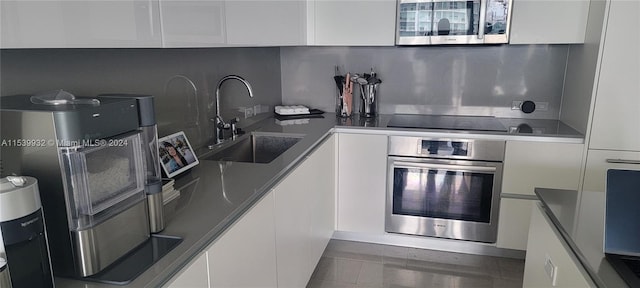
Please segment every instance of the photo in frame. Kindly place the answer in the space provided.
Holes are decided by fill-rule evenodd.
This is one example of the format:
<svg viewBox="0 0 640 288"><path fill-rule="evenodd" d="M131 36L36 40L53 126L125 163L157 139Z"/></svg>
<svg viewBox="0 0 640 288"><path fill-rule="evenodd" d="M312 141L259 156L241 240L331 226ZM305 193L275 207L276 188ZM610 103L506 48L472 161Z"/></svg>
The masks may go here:
<svg viewBox="0 0 640 288"><path fill-rule="evenodd" d="M160 161L162 167L165 174L169 179L199 164L199 162L192 147L183 131L181 131L176 133L163 137L158 140L158 145Z"/></svg>

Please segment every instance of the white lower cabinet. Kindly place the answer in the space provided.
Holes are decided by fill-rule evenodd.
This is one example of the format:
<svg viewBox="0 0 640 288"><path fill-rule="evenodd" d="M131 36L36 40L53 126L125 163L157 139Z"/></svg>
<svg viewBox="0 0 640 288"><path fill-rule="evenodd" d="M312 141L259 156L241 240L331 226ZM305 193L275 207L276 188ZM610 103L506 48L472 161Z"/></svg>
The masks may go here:
<svg viewBox="0 0 640 288"><path fill-rule="evenodd" d="M539 205L534 205L532 210L530 228L528 235L529 239L527 247L527 252L524 275L523 287L595 287L595 285L591 280L586 272L553 224ZM545 270L545 266L553 268L550 276Z"/></svg>
<svg viewBox="0 0 640 288"><path fill-rule="evenodd" d="M237 222L215 242L208 250L209 270L211 287L277 287L276 268L276 251L274 217L274 193L268 193Z"/></svg>
<svg viewBox="0 0 640 288"><path fill-rule="evenodd" d="M335 191L334 137L332 136L307 159L280 183L274 188L276 213L275 215L278 287L305 287L328 242L334 231L334 199Z"/></svg>
<svg viewBox="0 0 640 288"><path fill-rule="evenodd" d="M209 283L207 259L207 251L193 261L171 281L167 286L172 288L199 287L209 287Z"/></svg>
<svg viewBox="0 0 640 288"><path fill-rule="evenodd" d="M274 220L274 193L268 193L240 219L222 235L200 256L180 272L166 287L192 287L196 288L207 287L277 287L275 229Z"/></svg>
<svg viewBox="0 0 640 288"><path fill-rule="evenodd" d="M527 236L529 227L531 206L535 203L535 200L511 198L502 198L500 202L500 212L498 226L498 236L496 246L502 248L521 250L526 250L527 246Z"/></svg>
<svg viewBox="0 0 640 288"><path fill-rule="evenodd" d="M310 204L311 240L311 254L312 270L315 268L335 230L336 230L335 224L336 174L336 155L335 151L336 145L336 138L334 133L308 160L313 172L309 182L312 183L312 193L308 199Z"/></svg>
<svg viewBox="0 0 640 288"><path fill-rule="evenodd" d="M304 287L311 275L312 270L311 261L311 244L310 213L309 209L312 204L309 200L311 194L309 190L311 186L307 181L311 172L308 159L274 189L276 201L276 213L275 217L276 227L276 241L278 276L278 287Z"/></svg>
<svg viewBox="0 0 640 288"><path fill-rule="evenodd" d="M380 234L384 233L385 225L385 206L387 163L387 135L348 134L340 132L338 139L338 177L337 230L355 232Z"/></svg>
<svg viewBox="0 0 640 288"><path fill-rule="evenodd" d="M503 170L503 175L502 192L511 194L534 195L534 187L541 187L563 189L577 189L579 184L580 172L584 144L516 141L507 141L506 146Z"/></svg>
<svg viewBox="0 0 640 288"><path fill-rule="evenodd" d="M527 239L526 234L529 228L531 206L533 201L529 199L510 198L504 195L512 194L516 196L533 197L535 187L566 189L577 190L579 186L580 174L584 144L513 141L507 141L503 168L502 195L498 228L498 234L496 246L500 248L523 250L527 249Z"/></svg>

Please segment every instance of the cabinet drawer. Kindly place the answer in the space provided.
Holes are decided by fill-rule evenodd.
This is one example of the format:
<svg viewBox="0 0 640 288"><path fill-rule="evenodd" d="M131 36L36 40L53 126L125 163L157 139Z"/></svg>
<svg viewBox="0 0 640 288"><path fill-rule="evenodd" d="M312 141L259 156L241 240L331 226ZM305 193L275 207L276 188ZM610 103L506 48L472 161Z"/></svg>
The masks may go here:
<svg viewBox="0 0 640 288"><path fill-rule="evenodd" d="M640 170L640 152L619 151L605 150L592 150L588 150L585 174L583 185L583 191L604 192L606 185L606 170L611 169ZM634 160L636 163L632 164Z"/></svg>
<svg viewBox="0 0 640 288"><path fill-rule="evenodd" d="M526 250L527 246L527 239L529 228L532 207L536 200L511 198L502 198L500 204L500 213L498 225L497 247L502 248L521 250Z"/></svg>
<svg viewBox="0 0 640 288"><path fill-rule="evenodd" d="M502 193L529 195L534 195L534 187L541 187L563 189L578 189L579 183L580 169L584 144L558 143L529 142L519 141L508 141L506 147L503 174Z"/></svg>

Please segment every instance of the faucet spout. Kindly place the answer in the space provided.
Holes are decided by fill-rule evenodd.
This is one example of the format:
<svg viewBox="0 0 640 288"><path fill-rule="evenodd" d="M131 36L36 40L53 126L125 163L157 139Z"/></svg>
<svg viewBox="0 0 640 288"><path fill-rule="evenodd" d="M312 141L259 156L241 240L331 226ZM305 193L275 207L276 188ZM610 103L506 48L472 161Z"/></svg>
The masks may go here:
<svg viewBox="0 0 640 288"><path fill-rule="evenodd" d="M239 76L235 75L228 75L219 80L219 81L217 85L215 94L216 106L216 116L220 116L220 107L219 103L220 95L220 89L223 83L228 80L233 79L237 80L244 84L248 91L249 95L249 97L253 98L253 93L251 85L243 78Z"/></svg>

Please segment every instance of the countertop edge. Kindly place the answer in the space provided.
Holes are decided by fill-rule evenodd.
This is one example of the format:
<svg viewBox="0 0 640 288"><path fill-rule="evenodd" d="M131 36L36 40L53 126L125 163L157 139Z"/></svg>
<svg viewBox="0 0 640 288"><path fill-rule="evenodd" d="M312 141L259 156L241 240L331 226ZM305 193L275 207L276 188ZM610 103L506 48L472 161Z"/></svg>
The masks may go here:
<svg viewBox="0 0 640 288"><path fill-rule="evenodd" d="M533 190L540 201L539 204L543 209L563 239L563 240L571 250L571 252L578 260L583 269L585 270L593 283L598 287L607 287L598 276L589 264L586 257L585 257L572 239L571 235L566 231L560 221L553 212L548 204L545 200L544 193L552 193L551 191L557 192L562 191L568 191L577 192L576 190L558 189L536 188Z"/></svg>
<svg viewBox="0 0 640 288"><path fill-rule="evenodd" d="M450 137L457 137L475 139L487 139L494 140L517 141L539 142L556 143L585 144L584 137L576 136L558 136L536 135L517 135L507 134L485 133L477 133L465 131L449 131L422 129L418 130L414 129L392 128L375 127L336 126L333 128L336 133L371 134L393 136L421 136Z"/></svg>

